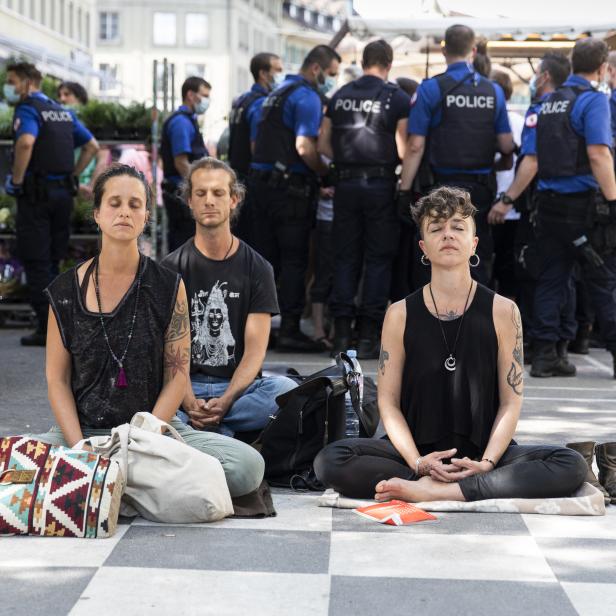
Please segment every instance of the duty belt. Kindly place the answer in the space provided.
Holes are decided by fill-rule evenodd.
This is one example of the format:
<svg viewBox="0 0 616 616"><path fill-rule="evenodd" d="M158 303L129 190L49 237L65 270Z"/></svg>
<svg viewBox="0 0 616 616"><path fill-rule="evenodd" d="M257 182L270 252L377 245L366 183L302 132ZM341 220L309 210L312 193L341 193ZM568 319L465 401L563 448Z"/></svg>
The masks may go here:
<svg viewBox="0 0 616 616"><path fill-rule="evenodd" d="M336 181L340 181L352 179L369 179L380 178L394 180L396 176L395 173L395 168L384 166L342 166L332 165L332 172Z"/></svg>

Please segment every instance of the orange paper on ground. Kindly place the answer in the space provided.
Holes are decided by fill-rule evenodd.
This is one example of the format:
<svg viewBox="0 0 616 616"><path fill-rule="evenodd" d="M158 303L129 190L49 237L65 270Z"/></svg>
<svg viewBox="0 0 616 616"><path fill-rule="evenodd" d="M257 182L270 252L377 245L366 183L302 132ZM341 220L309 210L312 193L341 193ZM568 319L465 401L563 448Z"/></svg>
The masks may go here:
<svg viewBox="0 0 616 616"><path fill-rule="evenodd" d="M359 515L371 519L380 523L398 526L405 525L428 520L437 520L436 516L422 510L410 503L398 500L392 500L392 501L371 505L354 509L353 511Z"/></svg>

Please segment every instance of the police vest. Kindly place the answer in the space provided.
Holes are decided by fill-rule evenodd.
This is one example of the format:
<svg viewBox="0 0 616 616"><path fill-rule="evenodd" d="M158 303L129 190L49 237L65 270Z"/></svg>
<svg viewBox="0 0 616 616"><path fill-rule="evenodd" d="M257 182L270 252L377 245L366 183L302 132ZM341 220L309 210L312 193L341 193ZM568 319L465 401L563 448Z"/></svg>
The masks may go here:
<svg viewBox="0 0 616 616"><path fill-rule="evenodd" d="M177 110L166 119L162 128L160 152L163 165L163 175L167 178L180 175L175 165L174 158L171 147L171 141L169 133L169 122L178 115L185 115L191 122L194 128L194 135L191 144L191 150L188 154L188 159L189 163L208 155L208 152L203 139L197 120L191 112L182 110Z"/></svg>
<svg viewBox="0 0 616 616"><path fill-rule="evenodd" d="M335 165L373 166L382 165L395 167L399 162L395 138L396 124L390 121L390 113L391 99L399 88L397 85L385 82L367 90L358 88L356 82L351 82L343 87L336 96L329 114L332 125L332 145Z"/></svg>
<svg viewBox="0 0 616 616"><path fill-rule="evenodd" d="M566 86L561 86L548 96L539 109L536 140L537 146L538 178L542 179L583 175L592 173L587 153L585 139L575 132L571 124L571 114L577 99L583 92L592 90L592 87Z"/></svg>
<svg viewBox="0 0 616 616"><path fill-rule="evenodd" d="M278 162L288 167L293 164L301 163L302 159L297 152L295 144L296 136L294 130L286 126L283 121L283 111L285 103L291 94L301 87L307 87L307 83L303 80L299 80L278 88L269 94L263 103L260 120L258 124L253 161L259 163L265 163L274 164Z"/></svg>
<svg viewBox="0 0 616 616"><path fill-rule="evenodd" d="M250 126L247 116L247 112L256 100L267 95L262 92L255 92L251 91L237 98L232 107L229 118L229 125L230 129L228 158L230 166L236 171L244 174L248 173L252 156L250 138Z"/></svg>
<svg viewBox="0 0 616 616"><path fill-rule="evenodd" d="M493 166L496 149L496 135L494 127L497 101L495 86L487 79L478 79L474 73L470 73L463 80L457 81L449 74L445 73L435 77L439 86L441 97L440 102L442 117L440 124L430 131L429 144L429 156L430 164L435 167L469 170L488 168Z"/></svg>
<svg viewBox="0 0 616 616"><path fill-rule="evenodd" d="M16 106L27 105L34 108L37 112L40 124L39 131L34 144L27 172L42 176L50 174L57 175L70 175L74 168L74 143L73 132L74 126L73 117L70 112L54 101L41 99L35 96L30 96ZM14 130L14 142L16 136Z"/></svg>

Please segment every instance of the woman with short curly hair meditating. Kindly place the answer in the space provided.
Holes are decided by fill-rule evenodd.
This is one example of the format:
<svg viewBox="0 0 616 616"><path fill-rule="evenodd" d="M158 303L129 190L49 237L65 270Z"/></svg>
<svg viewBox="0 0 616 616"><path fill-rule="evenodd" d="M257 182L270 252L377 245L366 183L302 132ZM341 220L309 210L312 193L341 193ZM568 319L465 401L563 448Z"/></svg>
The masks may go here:
<svg viewBox="0 0 616 616"><path fill-rule="evenodd" d="M469 501L497 498L536 498L569 496L582 484L587 470L585 461L575 450L549 445L521 446L513 440L523 401L523 344L521 318L516 304L472 280L471 270L478 262L473 206L468 193L456 188L440 187L421 199L412 212L421 235L422 264L431 268L431 283L389 307L383 327L378 372L378 405L387 436L382 439L347 439L328 445L315 460L315 471L321 482L347 496L380 500L401 499L412 502L442 500Z"/></svg>

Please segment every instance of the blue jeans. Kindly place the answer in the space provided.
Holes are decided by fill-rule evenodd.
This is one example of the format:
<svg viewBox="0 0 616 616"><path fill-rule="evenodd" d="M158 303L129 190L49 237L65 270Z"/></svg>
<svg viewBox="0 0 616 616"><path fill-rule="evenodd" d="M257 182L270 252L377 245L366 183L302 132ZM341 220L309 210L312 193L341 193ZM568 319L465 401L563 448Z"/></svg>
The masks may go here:
<svg viewBox="0 0 616 616"><path fill-rule="evenodd" d="M276 415L279 409L276 403L276 397L287 392L298 385L292 379L282 376L258 377L233 404L224 417L220 425L212 430L231 437L237 432L246 432L259 430L265 427L271 416ZM199 374L192 374L191 379L193 391L197 399L208 399L221 397L227 389L231 380ZM185 423L189 423L189 417L184 411L178 411L177 416Z"/></svg>

